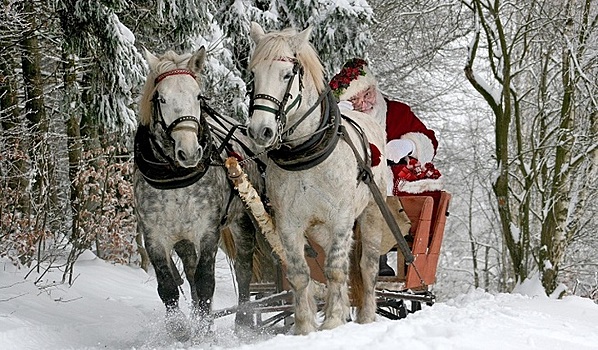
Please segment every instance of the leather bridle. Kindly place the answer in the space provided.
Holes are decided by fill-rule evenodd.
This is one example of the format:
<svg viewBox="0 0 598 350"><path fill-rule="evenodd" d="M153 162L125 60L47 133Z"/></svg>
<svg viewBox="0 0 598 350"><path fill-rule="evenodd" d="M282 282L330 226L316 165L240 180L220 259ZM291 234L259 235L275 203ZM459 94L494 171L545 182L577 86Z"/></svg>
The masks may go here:
<svg viewBox="0 0 598 350"><path fill-rule="evenodd" d="M288 135L288 128L285 132L285 128L287 121L287 114L294 108L299 108L302 101L302 94L303 85L302 81L303 77L303 67L297 58L293 57L287 57L284 56L273 59L277 61L289 62L293 63L292 75L287 85L285 92L281 101L271 95L265 94L257 94L253 95L253 90L250 100L249 115L252 115L255 110L259 110L274 114L277 125L278 142L276 142L277 145L281 143L284 137ZM299 75L299 93L294 99L290 91L297 75ZM255 101L260 99L269 101L275 104L277 108L273 108L269 106L261 104L256 104ZM290 99L293 101L287 106Z"/></svg>
<svg viewBox="0 0 598 350"><path fill-rule="evenodd" d="M154 125L160 125L168 137L172 140L172 133L176 130L184 129L188 128L193 130L198 135L200 134L201 124L198 118L193 115L188 115L182 116L176 119L169 125L167 125L164 119L161 108L161 103L165 101L163 100L156 88L156 90L151 100L153 107L153 118ZM161 81L167 77L175 75L189 75L195 79L196 78L195 74L191 70L183 69L174 69L161 74L154 80L154 85L157 86ZM186 126L180 126L180 124L187 121L194 122L194 127ZM201 94L196 97L201 101Z"/></svg>

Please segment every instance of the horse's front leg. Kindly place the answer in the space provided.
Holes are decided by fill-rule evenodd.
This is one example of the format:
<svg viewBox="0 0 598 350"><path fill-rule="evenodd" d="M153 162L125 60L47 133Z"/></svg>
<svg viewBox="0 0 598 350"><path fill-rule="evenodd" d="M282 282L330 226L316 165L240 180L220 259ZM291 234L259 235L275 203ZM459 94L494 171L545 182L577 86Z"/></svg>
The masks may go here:
<svg viewBox="0 0 598 350"><path fill-rule="evenodd" d="M158 293L166 308L166 329L171 336L180 341L184 341L188 340L190 336L190 332L185 315L180 310L178 305L179 295L178 287L172 274L171 268L177 268L171 265L171 251L169 247L165 247L157 243L153 238L158 232L153 232L144 235L145 246L152 264L154 268L158 285Z"/></svg>
<svg viewBox="0 0 598 350"><path fill-rule="evenodd" d="M243 215L240 219L231 226L235 239L236 256L234 262L235 274L238 287L238 302L239 308L235 320L235 327L251 327L253 324L253 311L249 309L246 304L250 298L250 285L252 277L253 259L256 241L256 230L253 223L248 215Z"/></svg>
<svg viewBox="0 0 598 350"><path fill-rule="evenodd" d="M331 244L326 254L325 266L324 270L327 281L327 293L324 312L326 317L320 329L332 329L346 323L350 318L350 305L348 296L347 285L349 266L349 255L352 243L352 227L340 227L336 226Z"/></svg>
<svg viewBox="0 0 598 350"><path fill-rule="evenodd" d="M363 297L361 298L361 305L356 305L357 309L357 314L356 321L359 323L369 323L375 321L377 304L375 292L377 276L378 276L380 249L382 232L386 223L376 203L372 200L366 208L358 220L357 224L360 231L359 238L361 242L361 255L359 264L361 281L363 286Z"/></svg>
<svg viewBox="0 0 598 350"><path fill-rule="evenodd" d="M191 241L187 240L183 240L178 242L174 245L174 249L177 254L182 262L185 273L186 278L190 285L192 300L195 301L197 300L197 290L195 284L194 278L198 262L197 252L194 245ZM178 273L178 271L175 271L176 267L172 266L173 270L173 274ZM180 285L184 282L181 280L176 283Z"/></svg>
<svg viewBox="0 0 598 350"><path fill-rule="evenodd" d="M217 244L219 235L219 229L215 232L207 235L202 238L200 245L200 250L197 267L195 273L195 283L197 291L197 301L194 300L193 311L193 317L199 332L204 333L209 331L213 321L210 314L212 309L212 305L215 286L215 261L218 248Z"/></svg>
<svg viewBox="0 0 598 350"><path fill-rule="evenodd" d="M310 275L310 270L304 255L304 248L305 242L302 231L289 234L290 231L286 231L286 234L280 234L281 240L285 250L287 262L287 278L292 288L294 295L295 318L294 333L302 335L307 334L316 330L317 326L316 321L316 314L317 310L313 293L313 287Z"/></svg>

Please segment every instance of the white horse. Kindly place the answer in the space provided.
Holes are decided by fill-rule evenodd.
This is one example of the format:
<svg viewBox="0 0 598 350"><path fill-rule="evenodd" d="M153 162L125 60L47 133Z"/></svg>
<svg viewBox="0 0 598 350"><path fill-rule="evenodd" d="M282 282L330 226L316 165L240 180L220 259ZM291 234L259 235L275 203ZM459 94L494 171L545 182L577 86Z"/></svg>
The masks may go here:
<svg viewBox="0 0 598 350"><path fill-rule="evenodd" d="M386 186L383 174L385 165L370 167L370 152L384 161L384 155L370 150L369 142L383 154L386 134L384 129L366 114L348 111L342 121L333 97L323 80L323 69L318 56L309 42L311 27L299 33L291 29L266 34L257 23L252 23L250 35L257 44L251 59L250 68L254 75L254 87L250 109L249 136L259 145L269 149L266 176L266 192L271 202L277 232L280 236L287 259L287 277L294 292L295 320L295 334L306 334L316 329L316 306L313 294L314 287L304 253L307 237L319 244L325 251L324 271L327 281L327 292L324 311L325 318L320 329L331 329L345 323L351 317L347 283L350 279L352 299L357 308L357 322L364 323L375 321L375 285L378 267L381 228L374 227L385 223L369 219L371 226L363 227L366 217L375 217L378 210L367 184L361 179L368 178L385 190ZM354 225L359 229L362 254L357 268L358 276L348 277Z"/></svg>

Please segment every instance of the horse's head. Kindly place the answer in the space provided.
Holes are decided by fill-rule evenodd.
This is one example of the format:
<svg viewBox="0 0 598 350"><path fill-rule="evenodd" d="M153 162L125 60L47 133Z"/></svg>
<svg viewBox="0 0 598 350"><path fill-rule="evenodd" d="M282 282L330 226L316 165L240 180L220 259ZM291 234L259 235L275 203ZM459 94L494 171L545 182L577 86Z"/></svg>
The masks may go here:
<svg viewBox="0 0 598 350"><path fill-rule="evenodd" d="M304 72L314 66L316 73L308 72L310 80L318 76L318 64L320 71L319 75L322 76L322 69L317 55L309 43L310 27L298 33L290 28L279 32L271 32L266 34L259 24L252 22L250 34L256 45L249 67L253 74L253 90L251 98L250 119L248 130L249 135L259 146L268 147L274 146L281 141L287 122L292 122L293 116L304 107L303 98Z"/></svg>
<svg viewBox="0 0 598 350"><path fill-rule="evenodd" d="M205 151L199 141L199 136L205 123L200 122L201 114L199 75L203 67L206 53L203 46L197 52L192 55L178 55L170 51L158 58L145 49L146 59L150 69L140 115L140 123L149 126L156 137L171 145L162 145L165 151L174 154L168 155L182 167L189 168L197 166Z"/></svg>

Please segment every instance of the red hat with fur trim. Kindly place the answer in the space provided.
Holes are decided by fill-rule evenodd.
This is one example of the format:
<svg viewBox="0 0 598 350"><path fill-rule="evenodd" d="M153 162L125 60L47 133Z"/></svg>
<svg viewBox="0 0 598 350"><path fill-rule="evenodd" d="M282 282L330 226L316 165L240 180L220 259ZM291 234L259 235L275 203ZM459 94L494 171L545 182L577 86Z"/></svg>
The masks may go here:
<svg viewBox="0 0 598 350"><path fill-rule="evenodd" d="M354 58L345 63L340 72L333 77L329 84L335 96L339 101L348 100L358 93L365 90L371 86L378 84L374 76L367 66L367 63L364 59Z"/></svg>

